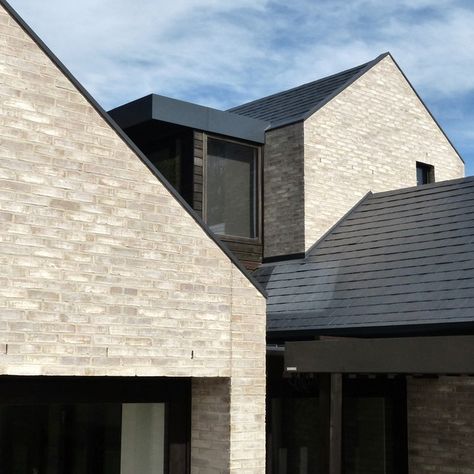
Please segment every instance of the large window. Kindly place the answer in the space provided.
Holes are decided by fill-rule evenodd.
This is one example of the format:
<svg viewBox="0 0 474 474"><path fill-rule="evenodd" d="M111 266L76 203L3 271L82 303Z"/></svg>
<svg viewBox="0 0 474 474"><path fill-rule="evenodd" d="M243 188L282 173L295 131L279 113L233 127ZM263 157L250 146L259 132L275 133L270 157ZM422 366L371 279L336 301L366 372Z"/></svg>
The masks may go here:
<svg viewBox="0 0 474 474"><path fill-rule="evenodd" d="M0 473L11 474L182 474L189 473L190 411L190 380L185 378L176 379L163 377L136 378L96 377L0 377Z"/></svg>
<svg viewBox="0 0 474 474"><path fill-rule="evenodd" d="M163 403L127 404L94 404L4 405L0 406L0 471L11 474L134 474L138 472L142 474L162 474L164 467L164 419L165 415Z"/></svg>
<svg viewBox="0 0 474 474"><path fill-rule="evenodd" d="M257 224L258 220L257 199L257 175L258 149L255 147L233 142L208 137L207 142L206 175L206 193L205 197L206 213L206 220L211 229L217 234L245 238L256 238L258 234Z"/></svg>
<svg viewBox="0 0 474 474"><path fill-rule="evenodd" d="M328 471L331 436L339 443L341 474L407 474L406 405L405 378L380 376L374 379L363 376L355 378L344 376L342 380L342 404L340 417L331 418L331 388L324 380L325 374L313 374L309 376L283 377L283 357L277 355L267 357L267 474L322 474Z"/></svg>

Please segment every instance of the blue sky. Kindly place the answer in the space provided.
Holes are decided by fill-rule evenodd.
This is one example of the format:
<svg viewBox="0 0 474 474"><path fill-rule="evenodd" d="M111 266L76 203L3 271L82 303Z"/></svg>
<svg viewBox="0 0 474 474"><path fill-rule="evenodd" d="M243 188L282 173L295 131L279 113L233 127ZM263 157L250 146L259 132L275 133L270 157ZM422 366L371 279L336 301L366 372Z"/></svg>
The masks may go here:
<svg viewBox="0 0 474 474"><path fill-rule="evenodd" d="M474 175L474 3L470 0L136 0L84 0L73 2L65 0L10 0L11 4L100 103L108 109L153 92L223 109L363 63L386 51L390 51L466 161L466 175Z"/></svg>

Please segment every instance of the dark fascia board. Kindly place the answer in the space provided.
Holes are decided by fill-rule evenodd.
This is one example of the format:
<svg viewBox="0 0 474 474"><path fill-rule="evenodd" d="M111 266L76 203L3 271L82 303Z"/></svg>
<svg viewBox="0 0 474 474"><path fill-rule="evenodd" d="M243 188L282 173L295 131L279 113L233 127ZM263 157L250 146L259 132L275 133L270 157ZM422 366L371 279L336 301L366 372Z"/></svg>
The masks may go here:
<svg viewBox="0 0 474 474"><path fill-rule="evenodd" d="M11 16L16 22L37 45L52 62L76 88L81 95L85 98L101 117L115 132L129 148L148 168L152 173L170 193L182 207L196 222L204 231L208 236L226 255L230 260L242 273L257 290L265 297L267 297L266 291L253 277L240 262L232 252L212 231L150 161L128 137L120 127L89 93L39 37L10 5L6 0L0 0L0 4Z"/></svg>
<svg viewBox="0 0 474 474"><path fill-rule="evenodd" d="M474 374L474 335L465 336L441 336L386 338L331 338L322 340L289 342L285 345L285 371L293 373L363 373L448 374Z"/></svg>
<svg viewBox="0 0 474 474"><path fill-rule="evenodd" d="M474 322L471 318L462 321L444 322L431 322L411 324L399 323L401 324L388 323L383 325L365 326L345 326L329 327L331 326L297 329L284 328L278 329L267 329L267 341L311 340L322 336L339 337L381 337L433 336L448 335L459 335L474 334ZM267 313L267 320L269 316Z"/></svg>
<svg viewBox="0 0 474 474"><path fill-rule="evenodd" d="M153 119L153 94L148 95L108 111L108 115L123 129L125 129L143 123L147 122Z"/></svg>
<svg viewBox="0 0 474 474"><path fill-rule="evenodd" d="M272 130L280 128L300 122L304 122L306 120L352 84L369 70L386 57L390 55L390 52L385 52L366 64L366 66L362 69L349 80L343 84L331 94L308 111L300 116L289 119L271 123L267 130ZM331 75L321 79L326 79L332 77ZM354 67L342 72L343 73L350 70ZM338 76L341 72L334 74Z"/></svg>
<svg viewBox="0 0 474 474"><path fill-rule="evenodd" d="M265 131L268 126L268 122L187 102L155 94L153 94L115 108L109 112L113 119L124 129L151 119L183 126L194 129L263 144L265 140Z"/></svg>

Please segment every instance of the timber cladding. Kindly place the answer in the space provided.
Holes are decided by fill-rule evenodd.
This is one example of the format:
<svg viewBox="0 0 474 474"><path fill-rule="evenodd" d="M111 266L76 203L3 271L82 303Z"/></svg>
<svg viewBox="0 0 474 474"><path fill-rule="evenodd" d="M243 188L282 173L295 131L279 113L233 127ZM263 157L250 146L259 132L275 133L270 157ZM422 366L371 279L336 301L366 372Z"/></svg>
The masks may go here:
<svg viewBox="0 0 474 474"><path fill-rule="evenodd" d="M258 238L253 239L249 239L219 235L217 236L236 256L248 270L253 271L261 264L263 255L262 230L261 222L262 218L261 193L261 173L259 170L257 180L257 220ZM206 146L207 134L201 131L193 131L193 198L192 207L202 219L206 213L203 208L205 199L203 195L205 187L205 180ZM261 159L259 157L259 164Z"/></svg>

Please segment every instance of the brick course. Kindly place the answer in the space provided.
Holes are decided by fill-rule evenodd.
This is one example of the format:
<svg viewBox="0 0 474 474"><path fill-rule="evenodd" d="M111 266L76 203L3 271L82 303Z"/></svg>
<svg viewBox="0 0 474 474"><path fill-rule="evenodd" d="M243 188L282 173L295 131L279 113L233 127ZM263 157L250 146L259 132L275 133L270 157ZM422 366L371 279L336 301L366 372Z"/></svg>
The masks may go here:
<svg viewBox="0 0 474 474"><path fill-rule="evenodd" d="M264 409L265 305L264 298L105 121L1 6L0 20L0 263L2 270L0 277L0 374L17 375L138 376L172 376L195 377L195 387L208 386L207 393L195 388L194 417L203 419L210 407L204 402L207 396L219 396L224 383L230 386L228 414L229 449L224 454L232 472L261 472L264 465ZM210 449L221 437L216 431L213 438L206 437ZM199 428L197 424L192 439L200 439ZM215 457L218 472L227 472Z"/></svg>
<svg viewBox="0 0 474 474"><path fill-rule="evenodd" d="M464 164L429 114L391 58L387 56L304 122L291 125L268 132L266 137L264 178L265 206L264 224L265 246L265 257L303 252L311 246L369 191L377 192L416 185L416 161L434 165L436 181L464 177Z"/></svg>
<svg viewBox="0 0 474 474"><path fill-rule="evenodd" d="M264 215L264 256L268 257L301 252L304 246L304 165L303 156L304 148L303 123L298 123L283 128L272 130L266 133L265 149L263 158L264 168L263 175L264 187L263 191Z"/></svg>
<svg viewBox="0 0 474 474"><path fill-rule="evenodd" d="M451 377L444 376L437 378L408 378L407 385L409 474L434 474L457 473L470 474L474 473L474 377Z"/></svg>
<svg viewBox="0 0 474 474"><path fill-rule="evenodd" d="M391 58L387 56L307 120L304 125L305 223L305 249L307 249L369 191L378 192L416 185L416 161L434 165L436 181L464 177L464 164L416 95Z"/></svg>

